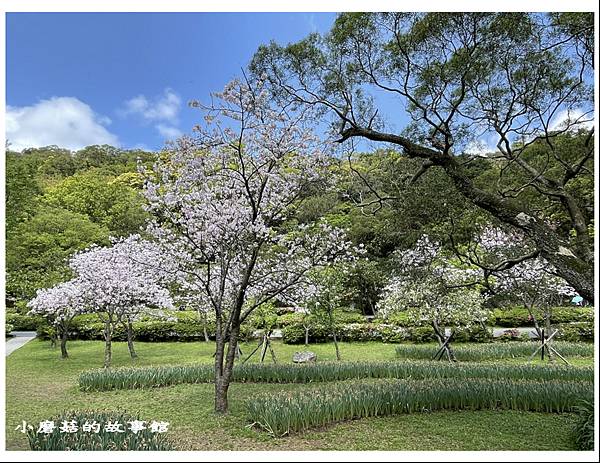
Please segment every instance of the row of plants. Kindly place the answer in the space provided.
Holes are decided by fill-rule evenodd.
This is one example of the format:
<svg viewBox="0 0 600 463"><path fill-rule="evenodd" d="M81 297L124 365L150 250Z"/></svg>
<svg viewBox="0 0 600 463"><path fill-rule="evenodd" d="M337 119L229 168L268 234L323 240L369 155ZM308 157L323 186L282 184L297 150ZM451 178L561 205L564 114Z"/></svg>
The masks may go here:
<svg viewBox="0 0 600 463"><path fill-rule="evenodd" d="M388 343L421 343L436 342L436 338L433 328L429 326L406 327L380 323L352 323L335 327L338 340L349 342L363 342L374 341ZM554 327L559 330L556 339L574 342L592 342L594 338L594 327L593 322L578 322L555 325ZM495 339L490 328L475 325L469 328L454 328L454 334L453 338L454 342L489 343ZM287 344L301 344L306 342L306 327L301 324L290 324L282 329L282 341ZM308 339L310 343L320 343L332 341L332 328L322 324L316 324L308 327ZM503 341L530 341L528 333L522 333L515 329L508 329L496 339Z"/></svg>
<svg viewBox="0 0 600 463"><path fill-rule="evenodd" d="M260 396L247 401L247 409L250 422L255 426L277 437L352 419L441 410L486 409L505 409L554 413L572 412L580 401L593 399L593 387L591 382L572 382L548 381L544 382L476 379L451 379L429 379L425 381L403 380L382 380L338 383L318 388L311 388L298 392L285 392Z"/></svg>
<svg viewBox="0 0 600 463"><path fill-rule="evenodd" d="M527 309L523 307L510 307L508 308L496 308L491 311L489 318L485 321L487 326L494 326L510 328L521 327L532 327L534 324ZM550 310L552 323L557 324L581 322L594 322L594 307L555 307ZM377 318L372 321L376 324L380 323L403 327L412 327L417 326L406 312L397 312L388 316L385 320ZM277 316L276 327L283 328L292 325L302 325L306 320L305 314L290 312ZM335 314L336 325L344 325L354 323L366 323L365 317L358 313L339 310Z"/></svg>
<svg viewBox="0 0 600 463"><path fill-rule="evenodd" d="M496 364L482 365L456 364L433 362L337 362L301 365L291 364L239 364L234 367L233 378L234 382L289 383L327 382L344 380L378 378L407 379L473 378L552 381L550 380L575 381L593 381L593 368L589 367L541 366L537 365L500 365ZM79 377L79 388L85 391L103 391L117 389L132 389L158 387L187 383L205 383L214 381L214 367L210 364L192 364L186 365L135 368L99 369L83 372Z"/></svg>
<svg viewBox="0 0 600 463"><path fill-rule="evenodd" d="M48 433L38 433L36 428L26 429L30 450L43 451L124 451L137 450L150 451L175 450L172 442L166 437L166 433L153 432L146 424L144 429L138 429L135 433L127 428L129 423L140 420L139 416L134 416L125 412L105 411L67 411L49 419L54 423L74 423L77 427L70 428L70 432L61 431L59 424ZM111 431L110 424L120 423L119 431ZM96 426L97 431L93 429L87 430L82 427L87 423Z"/></svg>
<svg viewBox="0 0 600 463"><path fill-rule="evenodd" d="M509 308L494 308L486 322L486 326L495 326L511 328L533 326L533 322L526 308L520 307L513 307ZM551 309L551 323L557 324L594 321L594 307L556 307ZM6 314L7 321L15 326L20 330L35 330L40 323L44 323L43 318L26 315L17 311L11 311ZM275 310L276 321L275 326L280 329L290 325L300 325L304 323L307 317L303 314L280 308ZM334 316L336 324L341 325L366 322L366 318L359 313L342 310L336 310ZM384 320L376 319L372 322L404 327L415 327L415 322L409 318L405 312L397 312ZM179 311L175 314L185 313L184 317L197 318L197 311Z"/></svg>
<svg viewBox="0 0 600 463"><path fill-rule="evenodd" d="M539 342L530 341L519 343L496 343L476 345L455 345L453 348L457 361L476 361L496 360L529 357L540 346ZM396 346L396 354L398 358L418 360L421 359L432 359L438 350L438 347L433 345L416 345L406 344ZM568 357L593 357L594 353L594 345L586 343L576 343L564 341L554 341L550 344L562 355Z"/></svg>
<svg viewBox="0 0 600 463"><path fill-rule="evenodd" d="M167 314L163 317L146 317L132 323L135 340L144 342L195 341L205 340L205 331L210 340L215 338L215 327L214 322L203 322L198 314L192 311L175 311ZM84 314L74 317L69 327L69 338L83 340L104 340L104 325L95 314ZM42 339L49 339L53 334L54 328L45 323L37 326L38 336ZM114 329L113 340L118 341L126 341L128 336L124 325L116 325ZM241 339L250 339L254 330L251 325L242 326Z"/></svg>
<svg viewBox="0 0 600 463"><path fill-rule="evenodd" d="M388 343L402 343L406 342L423 343L437 341L432 326L425 326L405 327L380 323L353 323L335 327L338 340L349 342L363 342L374 341ZM454 340L458 342L491 342L493 338L491 329L480 326L474 326L468 329L456 329ZM303 344L306 339L306 329L304 325L298 324L291 324L282 329L282 341L287 344ZM311 326L308 331L308 338L310 343L320 343L332 341L332 329L325 325L317 324Z"/></svg>
<svg viewBox="0 0 600 463"><path fill-rule="evenodd" d="M397 313L385 320L376 319L369 323L363 316L355 312L335 311L335 327L342 339L348 341L419 342L428 342L436 339L430 326L415 326L404 313ZM139 340L147 341L195 340L204 338L204 324L196 311L175 311L162 318L147 318L137 322L134 327L136 336ZM552 322L560 326L564 332L563 339L574 341L582 340L587 341L593 340L594 327L593 322L593 308L585 307L559 307L553 309ZM305 341L305 325L309 327L309 342L324 342L329 340L331 328L322 323L311 323L307 325L301 313L285 312L276 318L275 327L283 329L284 342L291 344L299 344ZM492 326L513 327L534 326L525 308L511 308L509 309L495 309L487 325ZM52 329L42 317L25 315L18 312L6 312L6 323L12 325L14 330L25 331L38 331L42 337L47 337ZM96 315L76 315L71 326L72 338L83 339L102 339L102 327ZM486 342L491 340L491 332L483 327L476 327L469 330L458 330L454 338L460 342ZM214 323L209 322L205 325L209 336L214 336ZM251 324L246 324L244 334L250 334L255 327ZM116 336L120 339L125 339L125 330L117 330Z"/></svg>

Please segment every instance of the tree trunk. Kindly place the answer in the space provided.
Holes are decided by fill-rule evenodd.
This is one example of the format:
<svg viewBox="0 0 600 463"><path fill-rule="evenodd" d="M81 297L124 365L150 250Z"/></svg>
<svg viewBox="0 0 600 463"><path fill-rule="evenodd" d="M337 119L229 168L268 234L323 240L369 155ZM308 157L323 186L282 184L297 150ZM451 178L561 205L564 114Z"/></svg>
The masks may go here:
<svg viewBox="0 0 600 463"><path fill-rule="evenodd" d="M129 352L132 359L137 359L138 357L134 347L134 338L133 327L131 321L128 319L126 323L127 339L127 343Z"/></svg>
<svg viewBox="0 0 600 463"><path fill-rule="evenodd" d="M309 343L309 328L308 326L304 326L305 330L305 346L308 347Z"/></svg>
<svg viewBox="0 0 600 463"><path fill-rule="evenodd" d="M333 337L336 353L336 357L337 361L341 361L341 357L338 343L337 339L336 330L333 330Z"/></svg>
<svg viewBox="0 0 600 463"><path fill-rule="evenodd" d="M61 334L61 340L60 344L61 352L61 357L66 360L69 356L68 355L66 344L67 344L68 334L68 328L63 328Z"/></svg>
<svg viewBox="0 0 600 463"><path fill-rule="evenodd" d="M331 308L329 311L329 321L331 329L336 353L336 357L337 361L340 361L341 359L338 342L337 341L337 335L333 317L333 312Z"/></svg>
<svg viewBox="0 0 600 463"><path fill-rule="evenodd" d="M202 319L203 327L203 331L205 342L209 342L210 340L207 329L207 318L206 313L203 312Z"/></svg>
<svg viewBox="0 0 600 463"><path fill-rule="evenodd" d="M222 331L222 324L221 317L217 315L216 324L216 344L214 368L215 372L215 413L226 413L228 407L227 398L227 393L228 385L224 383L223 376L223 366L225 343L224 337Z"/></svg>
<svg viewBox="0 0 600 463"><path fill-rule="evenodd" d="M104 364L104 368L109 368L111 363L112 355L112 323L109 321L105 322L104 335L105 341Z"/></svg>
<svg viewBox="0 0 600 463"><path fill-rule="evenodd" d="M235 359L238 351L238 341L239 327L232 323L227 352L224 360L223 357L225 343L221 338L221 346L217 349L218 353L215 357L220 358L220 362L215 361L215 366L221 373L215 382L215 412L221 414L227 413L228 409L228 389L231 381Z"/></svg>

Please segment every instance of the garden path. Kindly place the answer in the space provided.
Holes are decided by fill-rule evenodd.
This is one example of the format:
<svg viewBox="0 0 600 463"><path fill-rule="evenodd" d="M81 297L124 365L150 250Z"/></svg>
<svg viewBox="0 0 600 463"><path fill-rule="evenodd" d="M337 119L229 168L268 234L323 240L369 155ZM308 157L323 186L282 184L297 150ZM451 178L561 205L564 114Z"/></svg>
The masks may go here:
<svg viewBox="0 0 600 463"><path fill-rule="evenodd" d="M14 336L6 340L6 356L10 355L11 353L36 337L36 331L14 331L10 333Z"/></svg>

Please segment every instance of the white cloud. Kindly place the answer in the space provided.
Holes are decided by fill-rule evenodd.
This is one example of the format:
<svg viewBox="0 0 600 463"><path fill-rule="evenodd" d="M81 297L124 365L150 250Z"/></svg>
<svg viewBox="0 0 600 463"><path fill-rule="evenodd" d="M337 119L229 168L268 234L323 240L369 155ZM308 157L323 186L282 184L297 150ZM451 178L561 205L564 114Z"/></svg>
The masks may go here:
<svg viewBox="0 0 600 463"><path fill-rule="evenodd" d="M570 130L575 131L583 128L590 129L594 126L593 113L585 113L580 109L575 109L567 110L565 109L554 116L548 127L548 131L563 130L567 128Z"/></svg>
<svg viewBox="0 0 600 463"><path fill-rule="evenodd" d="M176 138L181 136L181 131L175 126L178 122L178 116L181 106L181 98L171 89L168 88L164 90L163 94L150 99L143 95L139 95L126 101L123 106L118 112L122 117L133 116L147 123L154 123L154 126L161 136L168 138Z"/></svg>
<svg viewBox="0 0 600 463"><path fill-rule="evenodd" d="M117 136L109 132L104 126L110 124L110 119L95 113L91 107L74 97L53 97L46 100L42 100L32 106L16 107L7 105L6 114L6 136L12 150L20 151L26 148L53 145L72 150L77 150L89 145L98 144L108 144L117 146L119 142Z"/></svg>
<svg viewBox="0 0 600 463"><path fill-rule="evenodd" d="M469 141L463 152L470 155L485 156L491 153L494 153L497 149L491 140L481 139Z"/></svg>
<svg viewBox="0 0 600 463"><path fill-rule="evenodd" d="M174 139L179 138L182 134L180 130L178 128L171 126L163 124L157 124L155 127L162 136L168 139Z"/></svg>

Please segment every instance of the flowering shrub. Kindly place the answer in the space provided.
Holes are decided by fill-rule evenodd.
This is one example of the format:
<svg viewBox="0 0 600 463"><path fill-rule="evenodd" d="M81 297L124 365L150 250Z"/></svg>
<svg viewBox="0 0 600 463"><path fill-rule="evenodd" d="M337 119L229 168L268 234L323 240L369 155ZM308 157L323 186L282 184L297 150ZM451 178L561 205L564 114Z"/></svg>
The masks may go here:
<svg viewBox="0 0 600 463"><path fill-rule="evenodd" d="M5 323L5 335L8 336L14 330L14 326L8 323Z"/></svg>

